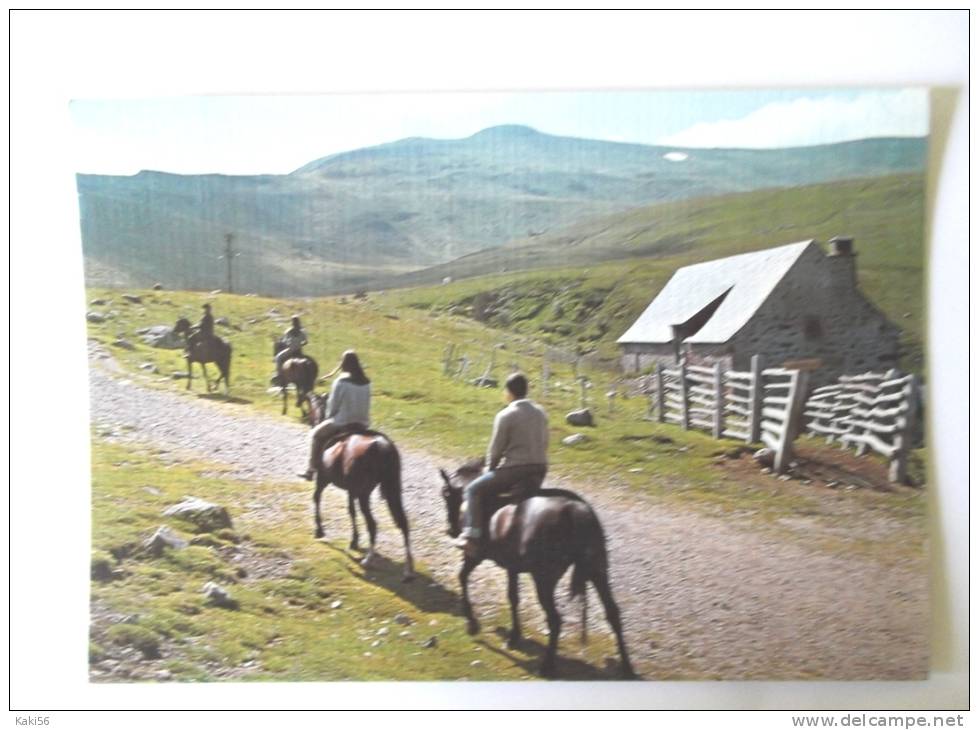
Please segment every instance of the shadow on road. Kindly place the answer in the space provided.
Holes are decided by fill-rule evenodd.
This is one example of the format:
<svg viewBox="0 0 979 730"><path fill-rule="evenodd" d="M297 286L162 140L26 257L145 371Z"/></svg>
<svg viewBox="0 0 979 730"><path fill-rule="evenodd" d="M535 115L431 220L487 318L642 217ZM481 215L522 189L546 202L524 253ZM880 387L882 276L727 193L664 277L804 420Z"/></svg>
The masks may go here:
<svg viewBox="0 0 979 730"><path fill-rule="evenodd" d="M218 393L201 393L196 396L201 399L224 402L242 405L247 405L253 403L250 399Z"/></svg>

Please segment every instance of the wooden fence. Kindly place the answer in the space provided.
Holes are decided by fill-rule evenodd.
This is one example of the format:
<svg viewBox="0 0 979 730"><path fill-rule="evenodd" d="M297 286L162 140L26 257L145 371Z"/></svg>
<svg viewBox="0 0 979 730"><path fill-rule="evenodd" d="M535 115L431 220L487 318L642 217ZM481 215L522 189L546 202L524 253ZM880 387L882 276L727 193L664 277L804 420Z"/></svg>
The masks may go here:
<svg viewBox="0 0 979 730"><path fill-rule="evenodd" d="M792 457L792 443L798 435L807 388L807 372L780 368L763 369L759 356L753 356L750 371L725 370L719 361L710 367L690 365L683 361L675 368L656 367L653 386L650 393L651 407L658 421L674 423L685 429L697 428L709 431L716 438L731 438L751 443L762 442L774 452L774 471L784 474Z"/></svg>
<svg viewBox="0 0 979 730"><path fill-rule="evenodd" d="M841 376L836 383L816 389L806 403L805 412L808 433L826 437L828 442L839 441L845 448L855 445L857 454L862 455L869 448L890 459L889 479L893 482L907 483L907 458L912 445L912 438L918 417L919 385L914 375L901 375L896 369L882 373L867 373L851 376Z"/></svg>

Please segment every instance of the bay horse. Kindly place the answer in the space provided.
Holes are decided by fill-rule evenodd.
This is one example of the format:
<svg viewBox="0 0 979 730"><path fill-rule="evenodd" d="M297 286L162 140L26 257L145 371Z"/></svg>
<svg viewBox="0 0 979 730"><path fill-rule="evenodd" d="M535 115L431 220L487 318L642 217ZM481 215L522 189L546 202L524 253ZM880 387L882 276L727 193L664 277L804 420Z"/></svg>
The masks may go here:
<svg viewBox="0 0 979 730"><path fill-rule="evenodd" d="M320 507L321 493L330 483L347 492L348 510L352 526L351 550L359 550L359 537L356 515L355 499L359 505L369 532L370 548L360 564L366 568L371 566L375 553L377 526L371 511L370 500L373 490L379 485L392 517L403 536L405 554L404 581L411 581L415 575L409 535L409 527L402 501L401 459L397 447L385 434L351 423L327 443L317 465L313 499L315 510L315 538L324 537ZM310 419L314 427L324 419L327 396L311 394L308 399L310 403Z"/></svg>
<svg viewBox="0 0 979 730"><path fill-rule="evenodd" d="M191 389L192 373L192 363L200 363L208 393L215 390L223 379L226 395L229 391L229 382L232 352L232 346L221 338L216 336L209 340L202 338L199 333L193 329L189 321L185 318L179 318L173 329L174 333L184 337L185 343L185 359L187 363L187 389ZM216 363L221 375L213 382L213 389L206 367L207 362Z"/></svg>
<svg viewBox="0 0 979 730"><path fill-rule="evenodd" d="M278 384L281 388L283 401L282 406L282 414L286 415L288 398L287 386L293 383L296 393L296 407L302 411L304 404L308 402L308 397L315 387L318 374L318 364L312 357L302 354L286 359L282 366L280 382ZM279 353L286 346L278 339L274 344L273 351L273 357Z"/></svg>
<svg viewBox="0 0 979 730"><path fill-rule="evenodd" d="M473 612L468 593L468 579L473 570L485 559L491 559L507 572L512 627L507 639L508 648L516 648L522 640L518 608L518 577L520 573L531 573L538 599L546 615L549 632L548 646L539 671L542 676L554 677L557 650L562 621L555 604L554 594L557 583L571 565L571 597L582 596L582 641L587 638L587 583L591 581L603 604L607 619L615 634L621 661L620 670L624 678L635 678L624 640L619 609L610 589L608 560L604 532L596 514L587 502L574 492L560 489L541 489L522 495L517 487L513 495L487 499L483 514L490 515L483 527L483 545L479 555L464 557L459 576L462 592L462 607L470 636L479 632L480 625ZM443 469L439 469L443 482L442 495L446 504L450 537L459 536L464 486L482 473L483 460L476 460L463 465L450 477Z"/></svg>

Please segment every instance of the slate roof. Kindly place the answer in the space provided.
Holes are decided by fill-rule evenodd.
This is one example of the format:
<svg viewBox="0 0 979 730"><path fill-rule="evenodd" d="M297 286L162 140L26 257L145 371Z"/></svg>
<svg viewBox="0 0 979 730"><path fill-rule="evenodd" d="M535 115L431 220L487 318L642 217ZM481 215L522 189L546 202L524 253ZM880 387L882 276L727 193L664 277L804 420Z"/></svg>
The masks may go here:
<svg viewBox="0 0 979 730"><path fill-rule="evenodd" d="M693 343L724 343L733 337L752 317L807 248L819 245L811 240L791 244L687 266L677 270L661 291L629 329L618 339L617 343L670 343L672 337L671 326L684 323L725 293L729 292L705 325L697 332L683 341Z"/></svg>

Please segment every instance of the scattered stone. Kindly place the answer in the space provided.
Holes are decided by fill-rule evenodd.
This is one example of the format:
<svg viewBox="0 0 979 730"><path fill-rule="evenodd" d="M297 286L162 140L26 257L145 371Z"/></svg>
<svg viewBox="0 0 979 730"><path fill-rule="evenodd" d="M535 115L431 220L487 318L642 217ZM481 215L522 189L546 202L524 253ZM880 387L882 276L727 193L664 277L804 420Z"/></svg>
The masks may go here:
<svg viewBox="0 0 979 730"><path fill-rule="evenodd" d="M155 291L160 291L163 289L163 285L158 282L153 285L152 289Z"/></svg>
<svg viewBox="0 0 979 730"><path fill-rule="evenodd" d="M483 666L483 662L482 661L477 659L478 660L473 660L470 664L471 667L479 667Z"/></svg>
<svg viewBox="0 0 979 730"><path fill-rule="evenodd" d="M227 327L231 326L230 320L226 316L222 316L215 319L215 324Z"/></svg>
<svg viewBox="0 0 979 730"><path fill-rule="evenodd" d="M586 442L589 438L585 435L580 433L576 433L566 437L562 439L562 444L569 446L573 446L582 443Z"/></svg>
<svg viewBox="0 0 979 730"><path fill-rule="evenodd" d="M185 379L189 377L187 371L173 371L170 377L174 380Z"/></svg>
<svg viewBox="0 0 979 730"><path fill-rule="evenodd" d="M216 296L221 294L223 290L219 289L215 289L215 290L210 291L210 296Z"/></svg>
<svg viewBox="0 0 979 730"><path fill-rule="evenodd" d="M761 465L767 467L772 467L774 464L775 454L772 449L762 448L755 452L753 456L754 460Z"/></svg>
<svg viewBox="0 0 979 730"><path fill-rule="evenodd" d="M410 625L414 622L410 617L402 613L398 613L394 618L394 621L396 624L404 626Z"/></svg>
<svg viewBox="0 0 979 730"><path fill-rule="evenodd" d="M155 325L137 331L144 343L156 348L169 349L178 349L184 347L184 342L182 337L174 332L172 327L165 325Z"/></svg>
<svg viewBox="0 0 979 730"><path fill-rule="evenodd" d="M237 609L239 605L237 600L234 599L226 589L214 582L207 582L204 586L202 591L207 599L213 604L219 607L233 609Z"/></svg>
<svg viewBox="0 0 979 730"><path fill-rule="evenodd" d="M655 434L651 436L651 440L657 443L666 444L673 444L674 440L668 436Z"/></svg>
<svg viewBox="0 0 979 730"><path fill-rule="evenodd" d="M192 496L185 496L183 501L164 510L164 515L178 518L194 524L201 531L209 532L225 528L232 528L232 523L227 510L223 507Z"/></svg>
<svg viewBox="0 0 979 730"><path fill-rule="evenodd" d="M147 371L151 373L158 373L158 368L154 363L150 362L145 362L139 366L141 370Z"/></svg>
<svg viewBox="0 0 979 730"><path fill-rule="evenodd" d="M108 302L107 300L99 298L95 298L90 301L90 305L95 306L105 306Z"/></svg>
<svg viewBox="0 0 979 730"><path fill-rule="evenodd" d="M142 303L142 297L138 295L128 294L123 294L122 297L123 300L129 303L136 304Z"/></svg>
<svg viewBox="0 0 979 730"><path fill-rule="evenodd" d="M471 384L477 387L496 388L499 384L497 378L487 377L479 377L470 381Z"/></svg>
<svg viewBox="0 0 979 730"><path fill-rule="evenodd" d="M644 470L641 468L632 468L628 470L631 473L640 473Z"/></svg>
<svg viewBox="0 0 979 730"><path fill-rule="evenodd" d="M566 416L566 421L569 425L578 426L594 426L594 420L591 411L587 408L582 409L569 412Z"/></svg>
<svg viewBox="0 0 979 730"><path fill-rule="evenodd" d="M422 648L435 648L438 644L438 640L437 636L433 636L422 643Z"/></svg>
<svg viewBox="0 0 979 730"><path fill-rule="evenodd" d="M826 483L826 487L832 489L838 488L840 486L840 482L838 481L831 481Z"/></svg>
<svg viewBox="0 0 979 730"><path fill-rule="evenodd" d="M155 677L162 681L167 681L172 678L172 674L170 670L165 669L160 671L156 672Z"/></svg>
<svg viewBox="0 0 979 730"><path fill-rule="evenodd" d="M114 576L112 565L108 555L100 555L98 554L92 557L91 566L91 578L103 582L107 582L112 580Z"/></svg>
<svg viewBox="0 0 979 730"><path fill-rule="evenodd" d="M330 608L333 609L337 609L339 608L343 605L341 600L335 600L330 604Z"/></svg>
<svg viewBox="0 0 979 730"><path fill-rule="evenodd" d="M143 491L144 491L155 496L157 496L161 494L160 490L150 485L142 486Z"/></svg>
<svg viewBox="0 0 979 730"><path fill-rule="evenodd" d="M690 446L681 446L676 449L677 454L678 453L684 453L688 452L691 448Z"/></svg>
<svg viewBox="0 0 979 730"><path fill-rule="evenodd" d="M411 632L408 630L404 630L399 633L400 638L401 637L407 637L411 636Z"/></svg>
<svg viewBox="0 0 979 730"><path fill-rule="evenodd" d="M382 643L382 641L380 640L375 640L369 645L373 648L379 647Z"/></svg>
<svg viewBox="0 0 979 730"><path fill-rule="evenodd" d="M160 556L166 548L177 550L184 548L189 544L166 526L160 526L154 534L143 543L144 550L155 556Z"/></svg>
<svg viewBox="0 0 979 730"><path fill-rule="evenodd" d="M783 481L788 481L792 479L792 478L789 474L778 475L778 480Z"/></svg>
<svg viewBox="0 0 979 730"><path fill-rule="evenodd" d="M91 323L104 323L107 318L105 315L98 312L91 311L86 314L87 321Z"/></svg>
<svg viewBox="0 0 979 730"><path fill-rule="evenodd" d="M385 636L389 633L389 629L387 627L383 627L377 630L376 635L378 636Z"/></svg>
<svg viewBox="0 0 979 730"><path fill-rule="evenodd" d="M113 346L128 350L134 350L135 348L133 344L127 340L121 337L119 337L113 342Z"/></svg>

